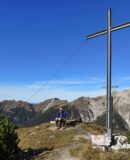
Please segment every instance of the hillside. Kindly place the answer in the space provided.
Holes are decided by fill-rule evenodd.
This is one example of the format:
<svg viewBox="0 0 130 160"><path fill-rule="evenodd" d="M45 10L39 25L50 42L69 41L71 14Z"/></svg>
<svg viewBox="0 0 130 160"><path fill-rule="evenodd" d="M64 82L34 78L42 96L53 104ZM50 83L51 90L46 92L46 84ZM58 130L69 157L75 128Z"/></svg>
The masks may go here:
<svg viewBox="0 0 130 160"><path fill-rule="evenodd" d="M126 131L124 130L128 130L128 125L125 120L121 117L119 113L114 111L113 114L113 130L116 132L120 132L121 130ZM95 122L95 123L105 127L106 125L106 112L101 115L102 116L97 117L96 121Z"/></svg>
<svg viewBox="0 0 130 160"><path fill-rule="evenodd" d="M22 149L24 152L23 156L25 159L34 160L109 160L130 160L130 151L110 152L102 152L98 150L93 150L91 145L90 138L90 134L101 134L105 133L105 129L93 123L91 124L87 124L83 123L79 125L72 127L67 128L64 130L56 130L55 126L54 126L47 123L46 124L42 124L34 127L26 128L21 128L17 130L18 135L20 139L20 143L19 145Z"/></svg>
<svg viewBox="0 0 130 160"><path fill-rule="evenodd" d="M63 107L67 112L67 119L73 119L80 120L80 119L84 122L90 122L97 121L97 118L103 115L105 115L106 109L106 98L105 96L101 96L99 97L94 98L86 97L81 97L71 102L69 102L66 100L61 100L57 98L50 99L46 100L45 101L38 104L31 104L26 102L18 101L6 101L0 102L0 114L2 114L8 116L12 119L13 123L23 126L33 126L37 125L41 123L45 123L55 119L55 115L59 108L59 107ZM116 119L120 119L119 121L117 120L115 125L120 127L121 125L117 124L120 122L123 124L125 124L124 127L118 128L121 129L130 129L130 90L124 90L126 91L118 92L113 92L114 108L114 118Z"/></svg>

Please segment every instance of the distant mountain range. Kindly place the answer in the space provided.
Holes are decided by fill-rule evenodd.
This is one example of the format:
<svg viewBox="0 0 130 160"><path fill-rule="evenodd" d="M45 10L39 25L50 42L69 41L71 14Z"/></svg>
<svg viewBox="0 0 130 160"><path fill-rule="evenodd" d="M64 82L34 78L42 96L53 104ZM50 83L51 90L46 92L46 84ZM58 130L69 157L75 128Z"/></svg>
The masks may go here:
<svg viewBox="0 0 130 160"><path fill-rule="evenodd" d="M106 113L106 98L105 96L101 96L99 97L94 98L86 97L81 97L71 102L69 102L66 100L61 100L57 98L50 99L46 100L45 101L38 104L33 104L21 101L8 101L8 100L0 102L0 114L2 115L9 116L12 120L14 124L17 124L21 126L32 126L37 125L41 123L48 122L55 119L55 116L59 108L59 107L63 107L67 112L67 119L70 120L80 120L80 119L85 122L92 122L94 121L102 125L105 125ZM124 90L126 91L118 92L113 92L114 109L113 116L113 123L114 128L121 129L125 129L130 130L130 90Z"/></svg>

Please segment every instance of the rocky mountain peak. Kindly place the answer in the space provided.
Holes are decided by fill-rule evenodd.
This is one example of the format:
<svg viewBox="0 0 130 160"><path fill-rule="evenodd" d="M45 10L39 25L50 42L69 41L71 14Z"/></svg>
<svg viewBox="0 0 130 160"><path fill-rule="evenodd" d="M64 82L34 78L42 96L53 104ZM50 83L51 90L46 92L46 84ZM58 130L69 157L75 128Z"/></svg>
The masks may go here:
<svg viewBox="0 0 130 160"><path fill-rule="evenodd" d="M51 107L62 107L66 105L68 105L68 101L66 100L61 100L58 98L54 98L46 100L45 101L40 103L35 106L35 111L40 112L44 112L42 111L46 110Z"/></svg>

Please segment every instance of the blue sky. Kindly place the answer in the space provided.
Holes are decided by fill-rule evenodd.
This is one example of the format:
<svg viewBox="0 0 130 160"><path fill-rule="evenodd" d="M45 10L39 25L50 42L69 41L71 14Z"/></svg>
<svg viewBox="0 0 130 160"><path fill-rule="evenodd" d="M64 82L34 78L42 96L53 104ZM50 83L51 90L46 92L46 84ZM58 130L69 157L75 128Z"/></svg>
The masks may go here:
<svg viewBox="0 0 130 160"><path fill-rule="evenodd" d="M111 0L107 1L101 0L96 1L96 0L42 0L6 0L0 2L0 61L0 72L1 76L0 81L0 100L9 99L26 100L36 91L50 79L50 78L80 45L87 35L106 28L106 16L107 8L112 7L112 24L113 26L130 21L130 0ZM106 82L106 37L105 35L89 41L85 44L67 65L54 77L52 81L35 96L29 101L34 102L38 102L48 98L57 97L70 100L74 99L80 96L96 96L105 94L105 90L100 87L105 86ZM113 73L112 71L113 84L121 86L119 90L130 88L130 27L113 33L112 38L113 44L112 48L113 54Z"/></svg>

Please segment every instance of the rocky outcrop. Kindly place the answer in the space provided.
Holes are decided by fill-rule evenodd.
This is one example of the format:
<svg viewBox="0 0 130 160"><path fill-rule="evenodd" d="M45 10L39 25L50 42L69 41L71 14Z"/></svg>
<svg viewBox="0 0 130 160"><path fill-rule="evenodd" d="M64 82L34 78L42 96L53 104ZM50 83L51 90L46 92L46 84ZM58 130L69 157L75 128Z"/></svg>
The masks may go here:
<svg viewBox="0 0 130 160"><path fill-rule="evenodd" d="M115 92L113 93L114 105L115 110L116 110L127 123L129 127L130 130L130 90L124 90L126 91L119 92Z"/></svg>
<svg viewBox="0 0 130 160"><path fill-rule="evenodd" d="M106 109L105 100L106 100L105 97L90 98L88 97L81 97L77 99L72 102L71 101L71 105L74 105L79 111L80 115L82 119L82 121L87 122L91 122L95 120L96 120L97 117L104 113Z"/></svg>

